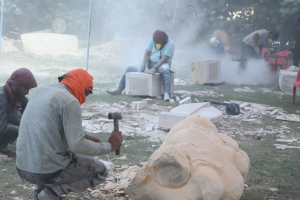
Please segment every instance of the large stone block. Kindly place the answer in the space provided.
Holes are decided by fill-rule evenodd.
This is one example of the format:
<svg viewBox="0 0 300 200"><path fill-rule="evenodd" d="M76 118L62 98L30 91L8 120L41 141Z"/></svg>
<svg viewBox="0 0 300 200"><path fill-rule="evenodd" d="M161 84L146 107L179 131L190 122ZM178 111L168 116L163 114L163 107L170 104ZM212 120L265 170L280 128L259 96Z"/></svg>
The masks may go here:
<svg viewBox="0 0 300 200"><path fill-rule="evenodd" d="M132 108L139 110L146 108L148 108L148 102L146 101L133 101L132 104Z"/></svg>
<svg viewBox="0 0 300 200"><path fill-rule="evenodd" d="M286 93L293 94L293 90L294 82L296 81L298 72L288 71L284 70L280 70L279 75L279 85L281 90ZM296 94L299 95L300 95L300 92L298 87L297 90Z"/></svg>
<svg viewBox="0 0 300 200"><path fill-rule="evenodd" d="M223 113L219 110L212 106L210 106L210 102L206 102L204 103L193 103L181 105L173 109L169 112L164 112L160 113L159 118L159 122L158 126L163 128L170 129L175 125L179 123L182 120L194 114L202 116L206 118L212 122L212 123L217 124L223 119Z"/></svg>
<svg viewBox="0 0 300 200"><path fill-rule="evenodd" d="M125 93L126 95L139 96L149 96L153 97L158 96L164 94L163 83L161 75L158 73L153 74L149 74L137 72L129 72L131 73L126 73L126 84ZM170 93L174 93L174 72L172 72L171 75L171 89Z"/></svg>
<svg viewBox="0 0 300 200"><path fill-rule="evenodd" d="M27 51L37 53L47 53L66 52L74 52L78 51L78 40L76 36L71 35L67 35L52 33L30 33L26 34L22 34L21 37L22 42L24 51Z"/></svg>
<svg viewBox="0 0 300 200"><path fill-rule="evenodd" d="M239 149L238 143L227 135L218 132L217 128L207 119L198 115L192 115L175 125L168 134L163 143L150 157L147 162L137 173L128 186L125 191L132 199L139 200L235 200L239 200L243 194L244 188L244 180L249 172L250 162L248 155L243 150Z"/></svg>
<svg viewBox="0 0 300 200"><path fill-rule="evenodd" d="M170 112L161 112L159 116L159 121L158 126L163 128L170 129L176 124L177 124L181 121L187 117L189 116L185 114L172 113Z"/></svg>
<svg viewBox="0 0 300 200"><path fill-rule="evenodd" d="M196 83L218 83L222 82L221 79L221 64L220 60L204 60L206 61L202 61L192 62L190 66L191 68L191 80Z"/></svg>

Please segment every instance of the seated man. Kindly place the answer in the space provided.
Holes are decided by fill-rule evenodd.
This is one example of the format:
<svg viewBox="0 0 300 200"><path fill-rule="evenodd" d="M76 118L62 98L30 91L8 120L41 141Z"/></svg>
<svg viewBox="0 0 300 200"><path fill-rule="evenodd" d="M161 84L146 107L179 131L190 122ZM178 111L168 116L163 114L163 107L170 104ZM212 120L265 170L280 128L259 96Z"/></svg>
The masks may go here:
<svg viewBox="0 0 300 200"><path fill-rule="evenodd" d="M172 41L168 39L168 35L160 30L156 30L153 34L153 38L151 38L148 44L144 57L143 64L140 66L132 65L128 67L123 76L119 84L117 89L106 91L110 94L114 95L121 94L123 89L125 89L125 85L126 73L131 72L138 72L138 71L147 73L152 74L156 73L156 72L161 74L163 79L164 95L164 100L168 101L170 99L169 95L171 87L171 65L175 47Z"/></svg>
<svg viewBox="0 0 300 200"><path fill-rule="evenodd" d="M108 174L108 172L104 164L98 160L94 160L91 156L106 154L112 151L119 149L122 144L122 137L121 132L113 132L108 142L102 142L98 139L84 134L82 129L81 114L81 105L86 101L86 97L93 91L93 77L82 69L75 69L58 78L60 83L40 87L33 93L25 111L20 127L19 136L17 143L17 156L16 165L21 179L29 182L35 185L34 196L34 200L60 200L62 194L67 194L71 192L80 192L85 190L89 187L94 187L104 182Z"/></svg>
<svg viewBox="0 0 300 200"><path fill-rule="evenodd" d="M12 149L8 148L8 143L12 144L16 140L18 136L20 121L23 113L26 107L28 99L24 96L28 94L30 89L37 87L36 81L31 71L25 68L20 68L12 73L11 77L6 82L5 86L0 87L0 152L10 156L16 153Z"/></svg>

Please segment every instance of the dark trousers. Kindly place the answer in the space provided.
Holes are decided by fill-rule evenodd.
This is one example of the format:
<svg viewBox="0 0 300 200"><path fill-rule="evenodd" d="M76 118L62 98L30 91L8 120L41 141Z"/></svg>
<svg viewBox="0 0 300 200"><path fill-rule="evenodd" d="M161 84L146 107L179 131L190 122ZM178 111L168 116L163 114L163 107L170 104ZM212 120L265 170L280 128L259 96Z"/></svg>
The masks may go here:
<svg viewBox="0 0 300 200"><path fill-rule="evenodd" d="M0 149L8 148L7 147L9 142L11 145L17 138L18 137L18 133L17 132L13 133L8 131L4 133L0 133ZM8 123L17 126L21 125L20 124L21 119L22 115L20 111L16 110L15 110L11 112L8 117Z"/></svg>
<svg viewBox="0 0 300 200"><path fill-rule="evenodd" d="M293 65L297 67L299 66L300 56L300 48L295 48L293 52Z"/></svg>
<svg viewBox="0 0 300 200"><path fill-rule="evenodd" d="M249 45L244 42L243 41L241 52L241 60L239 66L239 73L243 72L245 70L247 63L248 60L251 59L261 59L261 55L258 54L253 47Z"/></svg>
<svg viewBox="0 0 300 200"><path fill-rule="evenodd" d="M90 187L94 187L104 182L107 176L108 176L108 172L104 164L100 161L93 159L92 157L74 153L73 158L69 165L65 169L49 174L40 174L27 172L17 168L20 177L23 181L25 180L35 185L35 190L40 190L48 186L57 196L57 200L62 194L67 194L71 192L77 193L85 190Z"/></svg>

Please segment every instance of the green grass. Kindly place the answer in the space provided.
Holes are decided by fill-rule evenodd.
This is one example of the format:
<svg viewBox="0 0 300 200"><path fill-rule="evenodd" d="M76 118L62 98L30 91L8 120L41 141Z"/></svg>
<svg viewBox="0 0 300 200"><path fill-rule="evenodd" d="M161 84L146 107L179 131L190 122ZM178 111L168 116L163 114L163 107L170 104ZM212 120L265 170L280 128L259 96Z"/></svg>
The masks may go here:
<svg viewBox="0 0 300 200"><path fill-rule="evenodd" d="M258 141L253 139L252 136L237 136L236 139L241 147L249 156L251 163L249 174L245 182L250 187L244 193L241 199L246 200L274 199L281 200L295 200L300 199L300 150L296 149L295 150L287 149L283 151L275 149L273 146L276 142L279 132L265 136L262 136L262 140ZM193 85L189 86L175 86L175 90L199 91L206 90L211 90L217 93L225 95L222 97L196 97L199 101L210 100L224 101L235 100L269 105L283 108L286 111L291 114L300 109L300 98L297 96L296 104L292 105L292 96L287 94L282 95L282 101L278 100L278 94L270 93L263 93L259 88L268 88L275 92L281 92L277 82L272 85L229 85L227 84L216 86ZM40 86L57 82L57 77L70 69L81 68L85 68L85 57L61 56L53 56L45 55L41 56L26 54L17 55L10 53L2 55L1 64L16 66L37 66L38 72L46 74L48 76L37 75L36 78ZM86 103L100 102L115 103L122 101L129 103L133 101L138 101L146 97L132 97L124 95L116 96L112 96L101 90L115 88L126 66L113 66L106 60L100 62L97 57L91 55L90 64L90 71L94 77L94 88L97 88L93 95L90 95ZM22 185L29 187L33 187L29 183L23 184L18 177L15 167L15 159L11 162L0 162L0 200L6 200L15 197L22 197L25 199L32 199L33 191L29 189L23 189ZM125 139L124 145L121 149L121 155L127 155L127 161L117 161L115 164L139 165L140 162L146 162L153 152L159 147L161 143L149 142L146 137L137 136L131 139ZM289 127L290 133L284 133L288 137L300 138L300 134L298 128L300 124L296 122L285 122L266 116L259 118L260 123L252 123L242 122L227 118L232 126L243 131L252 131L262 128L266 129L270 127L275 130L280 129L282 125ZM154 103L158 105L175 107L179 104L170 104L159 99L155 98ZM249 87L256 92L235 92L234 89L240 87ZM99 137L103 141L107 141L110 135L106 133L95 134L89 133L91 135ZM4 83L8 77L4 74L0 74L0 83ZM279 192L272 192L269 188L278 188ZM106 154L98 157L104 160L107 160ZM111 152L110 157L112 160L117 156ZM10 194L12 190L16 191L15 195ZM194 96L191 102L196 103ZM15 144L10 146L15 150ZM2 172L3 168L8 171Z"/></svg>
<svg viewBox="0 0 300 200"><path fill-rule="evenodd" d="M299 160L300 152L298 149L292 150L290 149L282 151L274 148L273 144L276 143L276 135L265 136L263 141L257 140L252 140L247 143L243 142L239 143L241 149L248 153L251 163L250 170L247 178L245 184L249 185L248 190L244 190L244 193L241 200L260 200L267 199L290 200L295 200L300 199L300 181L300 158ZM277 188L279 192L272 192L269 188Z"/></svg>

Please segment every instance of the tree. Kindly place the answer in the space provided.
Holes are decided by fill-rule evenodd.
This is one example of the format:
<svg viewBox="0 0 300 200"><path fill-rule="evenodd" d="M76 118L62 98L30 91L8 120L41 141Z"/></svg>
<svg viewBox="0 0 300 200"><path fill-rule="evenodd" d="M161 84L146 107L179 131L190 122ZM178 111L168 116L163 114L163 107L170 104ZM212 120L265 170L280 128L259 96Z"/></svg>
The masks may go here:
<svg viewBox="0 0 300 200"><path fill-rule="evenodd" d="M300 0L282 0L280 4L280 11L282 18L282 22L280 26L281 38L281 42L278 50L280 51L284 49L286 43L289 41L290 44L293 44L293 41L292 36L297 26L296 21L297 17L300 17Z"/></svg>
<svg viewBox="0 0 300 200"><path fill-rule="evenodd" d="M40 31L46 29L51 29L53 21L58 18L64 19L67 23L67 33L72 33L76 31L81 30L87 29L88 11L88 7L89 5L87 1L75 0L10 0L6 0L4 7L4 35L9 35L10 32L14 32L20 35L27 32Z"/></svg>
<svg viewBox="0 0 300 200"><path fill-rule="evenodd" d="M259 29L276 30L280 30L280 50L287 48L284 44L288 41L292 41L291 34L295 26L294 22L299 13L300 5L299 0L253 0L249 1L233 0L179 0L179 2L173 35L172 39L176 40L176 46L180 45L180 40L185 44L193 45L203 41L207 41L212 36L214 29L220 29L228 33L231 38L231 49L236 46L236 52L240 51L240 47L243 38L252 32ZM114 34L119 34L124 37L150 37L154 30L159 29L163 30L170 34L172 27L175 12L176 0L98 0L93 2L92 25L92 38L95 40L108 40L113 38ZM67 29L66 34L74 34L85 39L87 32L89 8L89 1L75 0L5 0L5 13L4 23L5 33L12 32L17 32L20 34L27 32L38 31L52 28L52 24L55 19L60 18L64 19L67 23Z"/></svg>

